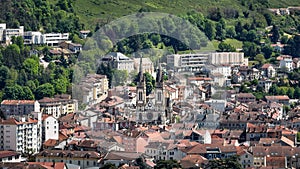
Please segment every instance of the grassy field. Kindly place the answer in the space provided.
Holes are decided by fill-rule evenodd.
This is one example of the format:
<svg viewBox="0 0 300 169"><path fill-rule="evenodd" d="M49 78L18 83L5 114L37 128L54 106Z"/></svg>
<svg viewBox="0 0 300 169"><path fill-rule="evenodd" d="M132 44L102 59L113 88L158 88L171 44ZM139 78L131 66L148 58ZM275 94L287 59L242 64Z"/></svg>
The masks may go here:
<svg viewBox="0 0 300 169"><path fill-rule="evenodd" d="M243 44L242 42L235 39L231 39L227 38L229 39L224 40L224 42L233 46L237 49L241 49ZM216 40L213 40L212 43L215 48L218 49L218 46L220 42Z"/></svg>
<svg viewBox="0 0 300 169"><path fill-rule="evenodd" d="M75 0L74 3L75 12L79 17L82 22L88 27L95 25L98 22L106 23L117 18L127 15L136 13L142 8L146 8L153 12L161 12L179 15L180 14L184 14L189 11L195 10L206 14L209 9L217 7L221 9L235 9L239 11L241 16L243 11L249 7L242 6L240 0L125 0ZM269 4L273 7L280 7L295 6L300 5L300 0L269 0ZM56 2L58 0L50 0L50 3Z"/></svg>

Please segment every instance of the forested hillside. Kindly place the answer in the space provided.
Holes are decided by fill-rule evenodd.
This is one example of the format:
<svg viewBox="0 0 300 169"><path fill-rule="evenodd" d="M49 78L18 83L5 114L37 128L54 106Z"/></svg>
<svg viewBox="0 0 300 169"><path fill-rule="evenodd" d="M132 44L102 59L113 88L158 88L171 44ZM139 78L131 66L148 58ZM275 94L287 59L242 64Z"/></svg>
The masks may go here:
<svg viewBox="0 0 300 169"><path fill-rule="evenodd" d="M174 14L189 21L205 33L219 51L231 51L242 50L249 59L251 65L260 66L264 63L274 63L280 52L273 49L270 45L279 42L285 45L284 54L300 57L300 36L300 12L293 12L289 15L277 16L266 9L276 7L286 7L300 4L300 0L289 0L285 1L269 0L200 0L196 1L190 0L154 0L150 1L142 0L130 0L126 1L116 0L24 0L20 1L14 0L0 0L0 23L5 22L8 28L12 28L24 25L26 31L57 32L70 32L70 40L76 43L85 43L77 37L81 29L89 29L93 32L103 25L117 18L130 14L140 12L161 12ZM65 93L71 93L72 71L72 66L76 61L76 56L70 57L67 61L63 55L55 58L49 55L50 48L46 46L24 46L22 38L13 38L13 44L6 47L0 47L0 99L39 99L45 96L51 97L56 94ZM153 48L166 50L174 53L187 51L189 47L175 39L167 36L156 34L144 34L130 37L121 41L113 46L109 39L103 39L102 42L113 51L118 51L127 54L143 49ZM47 68L40 64L40 57L43 55L47 61L51 61ZM85 53L90 60L95 59L95 52ZM204 46L202 39L196 37L192 40ZM30 51L34 51L34 49L38 50L40 55L30 55ZM89 64L85 69L90 70ZM174 23L170 27L177 27ZM298 77L299 73L292 77ZM155 54L160 57L161 53ZM141 29L136 26L136 30Z"/></svg>

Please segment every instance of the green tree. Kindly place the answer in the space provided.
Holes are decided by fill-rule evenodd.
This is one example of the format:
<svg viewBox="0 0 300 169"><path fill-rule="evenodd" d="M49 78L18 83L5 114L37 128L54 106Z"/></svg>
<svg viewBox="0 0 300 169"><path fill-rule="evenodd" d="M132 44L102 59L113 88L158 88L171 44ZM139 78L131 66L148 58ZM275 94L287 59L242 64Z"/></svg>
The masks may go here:
<svg viewBox="0 0 300 169"><path fill-rule="evenodd" d="M244 42L243 45L243 47L242 47L246 57L247 56L253 57L257 55L258 48L256 44L252 42Z"/></svg>
<svg viewBox="0 0 300 169"><path fill-rule="evenodd" d="M270 58L273 52L273 48L269 45L266 45L261 48L263 49L261 49L264 54L265 58L268 59Z"/></svg>
<svg viewBox="0 0 300 169"><path fill-rule="evenodd" d="M220 42L222 43L219 43L218 47L220 52L235 52L236 50L233 46L224 42Z"/></svg>
<svg viewBox="0 0 300 169"><path fill-rule="evenodd" d="M217 23L216 24L216 39L220 41L223 41L225 39L225 35L226 33L224 29L225 29L221 23L219 22Z"/></svg>
<svg viewBox="0 0 300 169"><path fill-rule="evenodd" d="M36 78L39 72L39 61L36 59L31 58L27 58L23 63L23 67L28 75L30 76L28 77L32 77L29 79L33 79Z"/></svg>
<svg viewBox="0 0 300 169"><path fill-rule="evenodd" d="M254 59L259 62L259 65L261 65L265 63L266 61L266 60L263 54L260 54L256 55Z"/></svg>
<svg viewBox="0 0 300 169"><path fill-rule="evenodd" d="M273 27L271 31L272 35L271 37L271 41L274 43L277 43L280 38L280 36L279 27L275 25L273 25Z"/></svg>
<svg viewBox="0 0 300 169"><path fill-rule="evenodd" d="M236 36L236 32L233 26L228 26L230 27L226 27L226 37L229 38L234 38Z"/></svg>
<svg viewBox="0 0 300 169"><path fill-rule="evenodd" d="M208 38L209 40L213 40L215 38L216 32L215 27L213 22L209 21L208 20L205 24L205 28L204 30L205 34Z"/></svg>
<svg viewBox="0 0 300 169"><path fill-rule="evenodd" d="M35 99L34 94L33 94L31 89L27 86L23 86L23 90L24 94L23 99L28 100L34 100Z"/></svg>
<svg viewBox="0 0 300 169"><path fill-rule="evenodd" d="M295 96L294 97L295 91L296 90L292 87L289 87L287 93L287 94L289 97L290 98L294 98Z"/></svg>
<svg viewBox="0 0 300 169"><path fill-rule="evenodd" d="M294 97L296 99L300 99L300 88L298 86L295 88Z"/></svg>
<svg viewBox="0 0 300 169"><path fill-rule="evenodd" d="M159 160L154 168L157 169L162 169L162 168L166 169L181 168L180 164L176 161L174 160L164 160L166 161L161 160L160 162Z"/></svg>
<svg viewBox="0 0 300 169"><path fill-rule="evenodd" d="M46 84L43 84L37 87L35 94L35 98L38 100L43 98L44 97L53 97L55 93L55 90L52 84L48 83L44 83Z"/></svg>
<svg viewBox="0 0 300 169"><path fill-rule="evenodd" d="M10 72L9 68L5 66L1 66L0 69L0 89L4 88L6 85L6 80L9 78Z"/></svg>
<svg viewBox="0 0 300 169"><path fill-rule="evenodd" d="M210 160L208 164L207 163L206 168L220 169L231 168L238 169L242 169L242 167L240 163L238 161L238 157L236 156L231 156L231 157L224 159L218 159Z"/></svg>
<svg viewBox="0 0 300 169"><path fill-rule="evenodd" d="M14 100L23 99L25 94L22 87L19 85L16 84L11 86L6 86L4 89L3 97L2 97L3 99Z"/></svg>

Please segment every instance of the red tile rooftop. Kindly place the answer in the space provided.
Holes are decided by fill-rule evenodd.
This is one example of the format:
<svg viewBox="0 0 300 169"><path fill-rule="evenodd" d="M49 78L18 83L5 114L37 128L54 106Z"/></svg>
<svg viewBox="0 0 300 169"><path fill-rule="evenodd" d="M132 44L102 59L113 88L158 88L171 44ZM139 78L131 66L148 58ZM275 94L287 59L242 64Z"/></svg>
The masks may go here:
<svg viewBox="0 0 300 169"><path fill-rule="evenodd" d="M264 97L268 100L289 100L289 97L286 95L278 95L276 96L266 96Z"/></svg>
<svg viewBox="0 0 300 169"><path fill-rule="evenodd" d="M28 104L34 104L35 102L35 100L3 100L1 103L1 105L13 105Z"/></svg>
<svg viewBox="0 0 300 169"><path fill-rule="evenodd" d="M0 151L0 159L7 157L16 156L16 155L20 155L20 153L13 151L8 151L4 150L6 151Z"/></svg>

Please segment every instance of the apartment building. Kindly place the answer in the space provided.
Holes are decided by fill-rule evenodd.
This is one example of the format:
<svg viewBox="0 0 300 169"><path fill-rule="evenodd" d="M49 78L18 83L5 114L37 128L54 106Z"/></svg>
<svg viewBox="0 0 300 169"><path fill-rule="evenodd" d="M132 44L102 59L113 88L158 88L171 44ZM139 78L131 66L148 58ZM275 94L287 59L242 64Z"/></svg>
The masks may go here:
<svg viewBox="0 0 300 169"><path fill-rule="evenodd" d="M36 155L36 161L39 162L64 162L70 164L78 165L81 168L95 167L100 165L99 162L102 156L98 153L94 151L85 151L57 150L44 150Z"/></svg>
<svg viewBox="0 0 300 169"><path fill-rule="evenodd" d="M198 71L207 64L208 59L210 54L208 53L198 53L196 54L178 54L168 55L167 58L167 66L169 69L173 69L176 71L182 72L183 71Z"/></svg>
<svg viewBox="0 0 300 169"><path fill-rule="evenodd" d="M45 44L47 44L49 46L58 46L59 44L60 43L64 41L67 41L69 38L69 33L46 33L48 34L43 34L43 36Z"/></svg>
<svg viewBox="0 0 300 169"><path fill-rule="evenodd" d="M40 109L42 113L46 114L51 115L56 118L59 118L60 116L75 112L78 108L78 104L77 100L73 99L68 95L64 96L59 95L52 98L50 98L46 97L38 101L40 104Z"/></svg>
<svg viewBox="0 0 300 169"><path fill-rule="evenodd" d="M0 123L0 137L1 139L0 150L13 150L18 152L27 153L34 153L39 151L41 147L42 144L41 139L41 114L39 114L39 118L33 118L28 116L8 118L7 120L1 120Z"/></svg>
<svg viewBox="0 0 300 169"><path fill-rule="evenodd" d="M57 119L52 116L44 115L43 114L42 128L43 126L42 134L42 138L43 142L49 140L49 139L58 140L59 138L59 124Z"/></svg>
<svg viewBox="0 0 300 169"><path fill-rule="evenodd" d="M238 65L248 65L248 59L246 58L244 58L244 53L236 52L214 52L209 55L208 62L210 64L219 65L223 64Z"/></svg>
<svg viewBox="0 0 300 169"><path fill-rule="evenodd" d="M38 32L31 31L27 31L29 32L24 32L24 37L23 35L24 43L25 45L34 44L45 44L45 39L42 33L37 31Z"/></svg>
<svg viewBox="0 0 300 169"><path fill-rule="evenodd" d="M39 112L40 110L40 105L38 101L32 100L3 100L1 103L1 109L5 114L6 116L17 115L26 115L31 113L32 112Z"/></svg>
<svg viewBox="0 0 300 169"><path fill-rule="evenodd" d="M106 76L107 75L92 74L88 74L85 78L81 80L80 84L78 85L76 91L75 89L76 96L79 100L86 104L92 104L99 103L103 100L108 96L108 80Z"/></svg>
<svg viewBox="0 0 300 169"><path fill-rule="evenodd" d="M6 24L2 23L1 25L0 23L0 42L4 42L4 32L6 29Z"/></svg>
<svg viewBox="0 0 300 169"><path fill-rule="evenodd" d="M3 38L6 43L10 43L11 39L14 35L14 37L21 36L25 35L24 34L24 26L20 26L19 28L14 28L16 29L8 28L10 29L6 28L4 31Z"/></svg>

